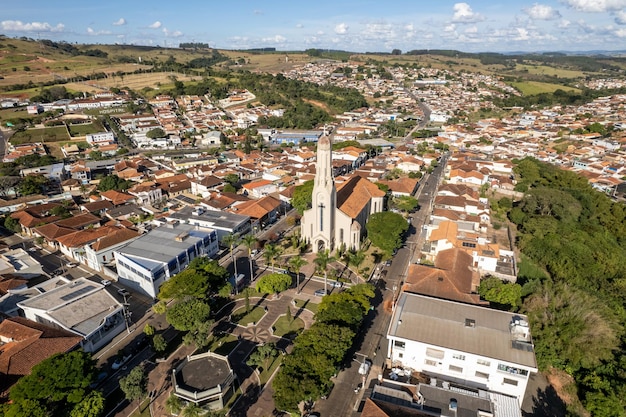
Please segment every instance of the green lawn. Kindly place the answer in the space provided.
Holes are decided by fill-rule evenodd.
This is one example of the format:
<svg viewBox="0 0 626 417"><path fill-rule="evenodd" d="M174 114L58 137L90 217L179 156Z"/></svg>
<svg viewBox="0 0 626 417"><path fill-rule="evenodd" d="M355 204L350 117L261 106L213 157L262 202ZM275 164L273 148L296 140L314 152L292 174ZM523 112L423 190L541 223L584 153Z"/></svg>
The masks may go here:
<svg viewBox="0 0 626 417"><path fill-rule="evenodd" d="M257 307L251 308L247 314L245 307L241 308L236 310L232 315L232 321L240 325L245 326L249 324L258 322L265 313L264 307Z"/></svg>
<svg viewBox="0 0 626 417"><path fill-rule="evenodd" d="M266 384L269 380L269 379L276 369L281 365L283 356L284 355L280 354L278 356L274 358L272 362L268 367L267 369L262 369L262 370L259 374L259 376L260 382L262 386Z"/></svg>
<svg viewBox="0 0 626 417"><path fill-rule="evenodd" d="M547 83L534 81L525 81L523 82L512 82L511 85L516 88L520 91L525 95L536 95L542 93L551 93L559 89L566 91L573 91L580 92L580 90L570 87L565 86L558 84Z"/></svg>
<svg viewBox="0 0 626 417"><path fill-rule="evenodd" d="M53 142L66 141L70 139L65 126L53 126L53 127L30 129L23 131L14 133L9 140L13 144L17 144L37 142Z"/></svg>
<svg viewBox="0 0 626 417"><path fill-rule="evenodd" d="M202 349L203 352L210 351L225 356L232 351L238 342L237 337L231 334L225 334L227 335L219 336L213 335L211 338L207 347Z"/></svg>
<svg viewBox="0 0 626 417"><path fill-rule="evenodd" d="M274 325L274 329L273 333L278 336L283 337L290 335L295 335L299 334L302 329L304 329L304 321L299 318L292 318L290 321L284 314L276 321Z"/></svg>
<svg viewBox="0 0 626 417"><path fill-rule="evenodd" d="M306 300L295 299L295 303L298 308L304 308L310 311L315 314L316 314L318 310L319 304Z"/></svg>
<svg viewBox="0 0 626 417"><path fill-rule="evenodd" d="M84 136L88 134L103 132L104 130L103 126L97 121L91 123L75 124L70 124L69 127L70 133L72 137L79 136Z"/></svg>

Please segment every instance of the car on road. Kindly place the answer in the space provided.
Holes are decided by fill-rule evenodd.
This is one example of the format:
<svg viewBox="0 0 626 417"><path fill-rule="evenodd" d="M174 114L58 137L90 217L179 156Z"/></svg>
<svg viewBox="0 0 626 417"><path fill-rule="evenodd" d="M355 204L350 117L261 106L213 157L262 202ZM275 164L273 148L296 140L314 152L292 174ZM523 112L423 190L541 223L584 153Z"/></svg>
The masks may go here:
<svg viewBox="0 0 626 417"><path fill-rule="evenodd" d="M32 247L27 250L30 252L35 252L37 251L37 247Z"/></svg>
<svg viewBox="0 0 626 417"><path fill-rule="evenodd" d="M123 366L129 359L130 361L131 355L130 354L123 356L119 356L114 362L111 367L113 370L117 370Z"/></svg>
<svg viewBox="0 0 626 417"><path fill-rule="evenodd" d="M101 284L105 286L105 287L111 285L111 281L106 279L103 279L99 282L101 282Z"/></svg>
<svg viewBox="0 0 626 417"><path fill-rule="evenodd" d="M67 268L74 268L79 266L79 264L74 262L69 262L71 263L66 264Z"/></svg>
<svg viewBox="0 0 626 417"><path fill-rule="evenodd" d="M335 281L334 283L333 281L333 287L337 288L341 288L343 285L343 283L339 281Z"/></svg>
<svg viewBox="0 0 626 417"><path fill-rule="evenodd" d="M316 290L314 293L315 296L319 296L321 297L327 295L326 290L322 289L318 289L320 290Z"/></svg>
<svg viewBox="0 0 626 417"><path fill-rule="evenodd" d="M390 265L391 267L392 262L390 258L389 261L388 259L385 263L385 266L389 267Z"/></svg>

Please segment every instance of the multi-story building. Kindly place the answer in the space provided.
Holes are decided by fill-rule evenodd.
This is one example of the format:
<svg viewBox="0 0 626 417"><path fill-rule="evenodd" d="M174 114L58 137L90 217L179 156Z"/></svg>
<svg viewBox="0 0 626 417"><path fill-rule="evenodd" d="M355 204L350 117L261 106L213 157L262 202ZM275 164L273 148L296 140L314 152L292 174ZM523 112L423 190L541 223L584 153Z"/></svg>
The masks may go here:
<svg viewBox="0 0 626 417"><path fill-rule="evenodd" d="M387 335L389 342L387 356L392 366L424 374L432 378L441 379L452 383L499 393L517 398L521 407L530 374L537 371L537 364L527 320L523 315L403 292L398 300Z"/></svg>
<svg viewBox="0 0 626 417"><path fill-rule="evenodd" d="M210 257L218 253L218 239L216 230L200 229L192 225L182 224L177 221L156 228L114 252L115 259L119 281L131 287L140 292L155 298L161 284L177 273L184 269L194 258L204 255Z"/></svg>

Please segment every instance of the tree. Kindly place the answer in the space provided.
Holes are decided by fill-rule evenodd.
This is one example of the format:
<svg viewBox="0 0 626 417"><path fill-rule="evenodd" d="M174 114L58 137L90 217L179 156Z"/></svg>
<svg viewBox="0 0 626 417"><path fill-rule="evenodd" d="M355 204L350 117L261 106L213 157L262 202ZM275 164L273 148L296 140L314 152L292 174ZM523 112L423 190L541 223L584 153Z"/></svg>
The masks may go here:
<svg viewBox="0 0 626 417"><path fill-rule="evenodd" d="M145 396L147 392L147 380L144 368L140 364L131 370L128 375L119 380L120 389L124 392L125 398L131 401L138 400Z"/></svg>
<svg viewBox="0 0 626 417"><path fill-rule="evenodd" d="M177 330L182 331L189 331L194 330L204 321L208 320L210 311L210 306L203 301L191 298L193 299L184 299L178 302L168 309L166 313L166 321L170 324Z"/></svg>
<svg viewBox="0 0 626 417"><path fill-rule="evenodd" d="M300 271L303 266L307 264L307 262L305 259L298 255L294 256L289 259L289 264L296 276L297 283L297 293L299 294L301 290L300 287Z"/></svg>
<svg viewBox="0 0 626 417"><path fill-rule="evenodd" d="M399 49L393 49L391 53L393 55L401 55L402 53L403 52Z"/></svg>
<svg viewBox="0 0 626 417"><path fill-rule="evenodd" d="M153 129L152 129L146 133L146 137L151 139L162 138L166 137L167 133L161 128L155 128Z"/></svg>
<svg viewBox="0 0 626 417"><path fill-rule="evenodd" d="M266 343L266 344L257 346L253 353L249 355L246 363L250 366L260 367L264 370L268 370L269 361L274 358L278 355L278 351L275 347L275 343Z"/></svg>
<svg viewBox="0 0 626 417"><path fill-rule="evenodd" d="M39 401L30 399L24 399L12 403L7 406L6 407L5 411L2 415L6 417L48 417L52 415L50 413Z"/></svg>
<svg viewBox="0 0 626 417"><path fill-rule="evenodd" d="M15 190L21 181L21 177L15 176L0 176L0 195L5 196L10 192Z"/></svg>
<svg viewBox="0 0 626 417"><path fill-rule="evenodd" d="M277 258L281 255L283 251L282 247L278 246L279 245L268 243L264 247L263 257L266 263L270 263L273 271L275 264Z"/></svg>
<svg viewBox="0 0 626 417"><path fill-rule="evenodd" d="M233 252L235 247L237 247L240 243L240 238L237 234L229 233L222 238L222 243L224 246L229 248L229 252L231 257L231 261L234 266L235 276L237 275L237 269L236 262L234 258L234 254Z"/></svg>
<svg viewBox="0 0 626 417"><path fill-rule="evenodd" d="M146 323L145 327L144 325L143 333L147 335L148 336L153 336L155 333L155 328L151 325L148 323Z"/></svg>
<svg viewBox="0 0 626 417"><path fill-rule="evenodd" d="M233 186L234 188L239 183L240 179L240 177L236 174L228 174L224 177L224 181Z"/></svg>
<svg viewBox="0 0 626 417"><path fill-rule="evenodd" d="M5 216L4 223L3 223L5 228L15 233L19 233L22 231L20 222L16 219L12 218L10 214L9 214Z"/></svg>
<svg viewBox="0 0 626 417"><path fill-rule="evenodd" d="M242 242L247 248L248 250L248 254L250 273L250 280L252 281L254 278L254 273L252 259L252 250L256 247L258 240L255 236L251 234L248 234L243 237Z"/></svg>
<svg viewBox="0 0 626 417"><path fill-rule="evenodd" d="M99 391L93 391L73 408L70 414L70 417L97 417L101 416L104 411L105 405L105 399L103 394Z"/></svg>
<svg viewBox="0 0 626 417"><path fill-rule="evenodd" d="M289 288L292 282L291 276L287 274L277 273L274 273L263 276L257 282L256 286L256 290L262 293L274 293L277 295L281 292Z"/></svg>
<svg viewBox="0 0 626 417"><path fill-rule="evenodd" d="M101 179L98 185L97 189L102 192L109 191L109 190L124 191L132 186L132 181L125 180L121 178L116 175L108 175Z"/></svg>
<svg viewBox="0 0 626 417"><path fill-rule="evenodd" d="M192 402L189 402L183 409L181 415L184 417L199 417L203 415L204 415L204 410L201 408L196 404Z"/></svg>
<svg viewBox="0 0 626 417"><path fill-rule="evenodd" d="M521 303L522 286L518 284L509 282L505 283L496 277L489 277L482 280L478 289L478 292L483 299L507 307L505 308L515 310Z"/></svg>
<svg viewBox="0 0 626 417"><path fill-rule="evenodd" d="M317 253L316 257L314 260L316 267L316 271L324 273L324 287L325 293L328 293L327 284L327 270L328 264L335 261L335 258L330 255L330 251L327 249Z"/></svg>
<svg viewBox="0 0 626 417"><path fill-rule="evenodd" d="M164 338L162 334L155 334L153 337L152 341L155 351L159 353L164 351L167 347L167 343Z"/></svg>
<svg viewBox="0 0 626 417"><path fill-rule="evenodd" d="M166 401L165 406L167 411L171 414L179 414L182 409L182 404L180 398L172 393L168 398Z"/></svg>
<svg viewBox="0 0 626 417"><path fill-rule="evenodd" d="M94 362L89 354L81 350L54 355L33 367L31 373L21 378L11 389L9 397L14 402L19 402L25 400L32 400L37 401L54 415L68 413L73 406L83 400L89 390L89 384L94 380Z"/></svg>
<svg viewBox="0 0 626 417"><path fill-rule="evenodd" d="M172 299L179 300L186 297L191 297L199 299L203 299L207 298L209 285L208 276L193 268L188 268L180 272L163 283L159 290L158 299L162 301Z"/></svg>
<svg viewBox="0 0 626 417"><path fill-rule="evenodd" d="M415 210L418 206L418 201L416 198L409 196L400 196L392 199L392 204L400 210L404 212L411 212Z"/></svg>
<svg viewBox="0 0 626 417"><path fill-rule="evenodd" d="M292 206L296 209L301 216L307 209L311 208L312 202L312 193L314 184L314 180L309 180L299 186L295 187L292 198L291 202Z"/></svg>
<svg viewBox="0 0 626 417"><path fill-rule="evenodd" d="M408 228L408 224L402 215L391 212L379 212L371 215L366 225L368 237L375 246L388 253L390 253L401 246L401 238Z"/></svg>
<svg viewBox="0 0 626 417"><path fill-rule="evenodd" d="M24 196L42 193L49 182L47 178L42 175L27 175L22 181L19 185L19 192Z"/></svg>

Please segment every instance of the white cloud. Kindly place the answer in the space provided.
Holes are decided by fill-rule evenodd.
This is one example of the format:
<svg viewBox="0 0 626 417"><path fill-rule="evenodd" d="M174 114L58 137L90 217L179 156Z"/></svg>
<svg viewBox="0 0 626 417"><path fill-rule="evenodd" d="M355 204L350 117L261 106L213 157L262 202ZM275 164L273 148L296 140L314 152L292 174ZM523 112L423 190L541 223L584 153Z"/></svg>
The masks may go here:
<svg viewBox="0 0 626 417"><path fill-rule="evenodd" d="M478 33L478 28L475 26L470 26L472 27L468 27L465 31L465 33L469 34L473 34Z"/></svg>
<svg viewBox="0 0 626 417"><path fill-rule="evenodd" d="M303 28L304 26L303 24L299 23L294 26L297 28Z"/></svg>
<svg viewBox="0 0 626 417"><path fill-rule="evenodd" d="M262 42L269 43L267 42L278 43L284 43L286 40L286 38L280 35L276 35L272 37L261 38Z"/></svg>
<svg viewBox="0 0 626 417"><path fill-rule="evenodd" d="M124 18L120 18L120 19L112 23L115 26L121 26L126 25L127 22L126 21Z"/></svg>
<svg viewBox="0 0 626 417"><path fill-rule="evenodd" d="M183 33L180 31L170 31L166 28L163 28L162 31L166 37L170 37L177 38L183 36Z"/></svg>
<svg viewBox="0 0 626 417"><path fill-rule="evenodd" d="M112 33L109 31L104 30L100 31L96 31L94 30L90 27L88 27L87 30L87 34L91 36L109 35Z"/></svg>
<svg viewBox="0 0 626 417"><path fill-rule="evenodd" d="M345 23L341 23L336 25L334 31L338 34L342 34L342 35L347 33L349 29L349 26Z"/></svg>
<svg viewBox="0 0 626 417"><path fill-rule="evenodd" d="M570 26L571 24L571 22L570 21L566 19L562 19L559 23L558 26L559 28L564 29Z"/></svg>
<svg viewBox="0 0 626 417"><path fill-rule="evenodd" d="M444 27L444 32L454 32L456 28L456 25L454 24L449 24Z"/></svg>
<svg viewBox="0 0 626 417"><path fill-rule="evenodd" d="M626 8L626 0L560 0L565 4L570 7L578 11L587 12L598 12L617 11Z"/></svg>
<svg viewBox="0 0 626 417"><path fill-rule="evenodd" d="M622 11L624 10L617 12L615 15L615 22L620 25L626 25L626 11Z"/></svg>
<svg viewBox="0 0 626 417"><path fill-rule="evenodd" d="M259 10L254 10L253 13L255 15L262 15L263 13L263 11Z"/></svg>
<svg viewBox="0 0 626 417"><path fill-rule="evenodd" d="M621 28L617 30L613 33L618 37L623 38L626 38L626 30L625 28Z"/></svg>
<svg viewBox="0 0 626 417"><path fill-rule="evenodd" d="M452 19L453 22L460 23L470 23L479 22L485 19L479 14L473 11L469 4L465 3L456 3L453 8L454 12Z"/></svg>
<svg viewBox="0 0 626 417"><path fill-rule="evenodd" d="M319 36L323 35L326 33L322 30L318 30L316 34Z"/></svg>
<svg viewBox="0 0 626 417"><path fill-rule="evenodd" d="M0 28L5 31L24 32L62 32L64 29L64 25L60 23L55 26L53 26L46 22L25 22L19 21L7 20L0 22Z"/></svg>
<svg viewBox="0 0 626 417"><path fill-rule="evenodd" d="M560 18L561 14L557 10L552 8L551 6L536 3L531 7L526 8L522 10L532 19L541 20L551 20Z"/></svg>
<svg viewBox="0 0 626 417"><path fill-rule="evenodd" d="M404 29L407 31L413 31L414 29L414 28L413 24L408 24L404 26Z"/></svg>
<svg viewBox="0 0 626 417"><path fill-rule="evenodd" d="M163 24L159 21L155 21L155 22L148 26L149 28L156 29L160 28L162 25Z"/></svg>

